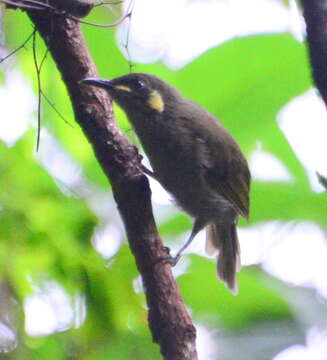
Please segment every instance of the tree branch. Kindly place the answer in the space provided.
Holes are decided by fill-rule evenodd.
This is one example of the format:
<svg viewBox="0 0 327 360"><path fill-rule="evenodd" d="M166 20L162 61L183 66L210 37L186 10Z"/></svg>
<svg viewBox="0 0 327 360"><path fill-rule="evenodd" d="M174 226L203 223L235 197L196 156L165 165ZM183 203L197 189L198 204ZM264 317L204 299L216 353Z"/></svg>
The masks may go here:
<svg viewBox="0 0 327 360"><path fill-rule="evenodd" d="M327 0L302 0L303 12L307 28L307 39L310 56L313 77L326 105L327 105Z"/></svg>
<svg viewBox="0 0 327 360"><path fill-rule="evenodd" d="M169 265L158 261L158 257L166 255L156 228L151 207L151 195L147 178L143 174L140 169L140 156L136 149L120 131L115 122L111 101L106 93L101 89L78 84L80 80L87 77L97 77L97 72L95 66L90 56L78 23L74 20L53 14L50 10L33 10L27 9L27 13L45 42L61 74L70 96L76 119L93 147L96 156L103 170L111 183L115 199L126 229L130 247L135 257L136 263L142 277L149 311L149 325L152 332L153 340L159 344L165 359L174 360L193 360L197 359L195 344L195 329L192 323L191 318L180 295ZM52 0L51 4L55 6L57 0Z"/></svg>

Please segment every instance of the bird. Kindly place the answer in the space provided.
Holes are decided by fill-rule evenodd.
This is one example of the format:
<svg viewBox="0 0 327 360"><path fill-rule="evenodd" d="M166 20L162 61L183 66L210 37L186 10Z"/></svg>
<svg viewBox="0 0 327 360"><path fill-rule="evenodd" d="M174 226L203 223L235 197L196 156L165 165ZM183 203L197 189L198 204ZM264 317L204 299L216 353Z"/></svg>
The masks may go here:
<svg viewBox="0 0 327 360"><path fill-rule="evenodd" d="M142 166L143 171L157 180L173 197L177 205L194 219L192 230L185 244L170 261L172 265L176 263L185 249L202 229L206 228L206 251L210 254L217 252L217 276L235 296L238 292L236 274L240 269L240 249L236 227L239 216L249 219L249 196L251 176L247 162L237 142L216 117L198 104L184 97L176 88L155 75L135 72L109 80L98 78L85 78L81 82L86 85L90 85L105 89L114 102L122 108L135 131L151 164L152 171Z"/></svg>

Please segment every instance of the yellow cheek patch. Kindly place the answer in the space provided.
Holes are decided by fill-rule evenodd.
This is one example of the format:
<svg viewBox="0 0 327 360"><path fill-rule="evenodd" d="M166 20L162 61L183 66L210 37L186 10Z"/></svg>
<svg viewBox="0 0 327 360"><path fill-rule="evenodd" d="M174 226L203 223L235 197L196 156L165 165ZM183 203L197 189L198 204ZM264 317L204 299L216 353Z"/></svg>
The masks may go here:
<svg viewBox="0 0 327 360"><path fill-rule="evenodd" d="M162 97L158 91L154 90L149 95L148 100L147 102L150 107L158 112L163 112L164 108L164 102Z"/></svg>
<svg viewBox="0 0 327 360"><path fill-rule="evenodd" d="M132 92L131 88L128 87L123 85L116 85L118 86L114 86L114 88L120 90L128 92Z"/></svg>

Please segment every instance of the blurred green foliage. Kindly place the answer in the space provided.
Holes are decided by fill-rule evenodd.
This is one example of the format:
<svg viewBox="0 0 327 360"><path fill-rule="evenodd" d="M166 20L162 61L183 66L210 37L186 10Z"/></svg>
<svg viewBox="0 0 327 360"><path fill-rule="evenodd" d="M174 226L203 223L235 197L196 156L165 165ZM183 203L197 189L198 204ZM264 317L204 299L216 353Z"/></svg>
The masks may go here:
<svg viewBox="0 0 327 360"><path fill-rule="evenodd" d="M35 155L35 129L27 131L11 148L0 142L0 281L10 281L13 295L21 307L26 296L35 293L33 285L40 277L57 281L71 295L78 293L85 295L87 310L86 319L79 328L73 328L37 338L22 332L17 350L0 357L11 359L107 359L161 359L157 346L152 344L147 322L144 294L136 289L135 281L139 276L127 245L123 245L109 261L101 257L92 246L92 235L102 220L97 217L86 198L71 191L63 191L63 185L49 173ZM310 188L306 172L275 121L278 111L293 98L308 89L311 85L305 47L288 34L275 34L237 38L210 50L179 71L170 70L160 63L136 66L134 70L156 74L176 86L188 97L198 102L221 118L226 127L232 132L248 156L255 148L259 140L265 149L281 161L295 179L294 183L253 181L251 201L252 205L250 223L241 222L241 226L247 226L271 220L307 220L326 226L327 203L325 194L315 194ZM281 294L268 287L264 273L259 268L245 269L239 274L240 294L235 298L217 281L213 262L198 256L190 256L191 264L186 273L179 278L181 292L195 319L209 327L240 331L258 323L286 319L292 322L294 311ZM74 121L68 95L52 60L48 55L42 71L43 90L62 114L74 127L68 126L45 101L42 112L42 124L56 139L60 145L83 169L83 175L93 191L110 191L109 185L95 159L90 146ZM83 26L86 41L102 76L111 78L128 72L128 63L117 48L115 30ZM8 46L13 49L20 45L32 31L32 25L25 15L18 11L7 11L5 28ZM29 80L36 90L36 77L33 65L31 43L15 55L15 65ZM189 229L190 223L186 216L174 213L159 224L163 235L178 236ZM91 22L108 23L112 17L108 11L96 10L89 16ZM135 141L123 112L116 108L117 118L122 129ZM42 40L38 39L38 55L40 59L45 50ZM107 213L108 222L117 215Z"/></svg>

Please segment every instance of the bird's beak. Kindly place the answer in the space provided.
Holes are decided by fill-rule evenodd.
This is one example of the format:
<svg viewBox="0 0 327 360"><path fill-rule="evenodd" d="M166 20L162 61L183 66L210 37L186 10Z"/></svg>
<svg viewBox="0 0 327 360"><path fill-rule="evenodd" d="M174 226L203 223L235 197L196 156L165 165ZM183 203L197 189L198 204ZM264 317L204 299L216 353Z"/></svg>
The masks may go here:
<svg viewBox="0 0 327 360"><path fill-rule="evenodd" d="M110 80L95 78L84 78L86 79L82 79L80 82L85 84L87 85L91 85L102 88L109 89L113 87L112 83Z"/></svg>

